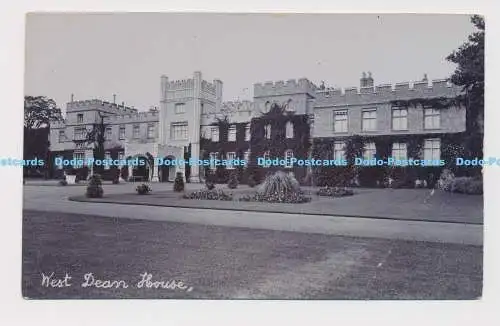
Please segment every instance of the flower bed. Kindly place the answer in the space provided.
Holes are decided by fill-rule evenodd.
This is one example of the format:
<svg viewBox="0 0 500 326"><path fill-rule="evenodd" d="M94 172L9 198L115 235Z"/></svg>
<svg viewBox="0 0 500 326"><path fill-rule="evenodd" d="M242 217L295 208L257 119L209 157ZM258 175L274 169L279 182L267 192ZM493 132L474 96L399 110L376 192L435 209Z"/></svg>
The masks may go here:
<svg viewBox="0 0 500 326"><path fill-rule="evenodd" d="M258 202L281 203L305 203L310 201L311 197L306 197L301 190L298 182L292 175L279 171L274 174L267 177L265 181L261 185L255 194L241 197L239 201L253 201Z"/></svg>
<svg viewBox="0 0 500 326"><path fill-rule="evenodd" d="M214 200L229 201L233 200L233 198L232 194L228 194L224 193L224 191L220 189L214 189L210 190L206 189L196 191L183 195L184 200L185 199L189 199L208 200Z"/></svg>
<svg viewBox="0 0 500 326"><path fill-rule="evenodd" d="M320 188L317 192L318 197L319 196L338 197L352 196L354 193L352 189L345 187L323 187L325 188Z"/></svg>
<svg viewBox="0 0 500 326"><path fill-rule="evenodd" d="M288 194L285 195L281 194L281 195L277 193L273 195L265 195L258 193L252 195L248 195L244 196L239 199L240 201L253 202L257 202L280 203L306 203L311 201L311 197L307 197L301 192L297 192Z"/></svg>

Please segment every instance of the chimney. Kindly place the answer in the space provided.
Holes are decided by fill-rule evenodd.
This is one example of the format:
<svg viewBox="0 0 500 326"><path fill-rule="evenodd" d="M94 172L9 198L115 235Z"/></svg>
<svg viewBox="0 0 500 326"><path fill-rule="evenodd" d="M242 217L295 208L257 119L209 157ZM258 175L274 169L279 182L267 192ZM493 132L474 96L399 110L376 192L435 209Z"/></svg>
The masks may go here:
<svg viewBox="0 0 500 326"><path fill-rule="evenodd" d="M368 78L366 80L366 87L373 87L374 85L374 79L372 78L372 74L369 70L368 74Z"/></svg>
<svg viewBox="0 0 500 326"><path fill-rule="evenodd" d="M360 87L366 87L367 85L367 79L365 71L364 73L363 71L362 76L360 80Z"/></svg>
<svg viewBox="0 0 500 326"><path fill-rule="evenodd" d="M423 82L427 82L428 80L427 74L425 72L423 79L422 80Z"/></svg>
<svg viewBox="0 0 500 326"><path fill-rule="evenodd" d="M71 97L71 103L74 102L74 95L72 92Z"/></svg>
<svg viewBox="0 0 500 326"><path fill-rule="evenodd" d="M116 94L113 94L113 104L116 104Z"/></svg>
<svg viewBox="0 0 500 326"><path fill-rule="evenodd" d="M125 105L123 101L122 101L121 107L122 106L124 109Z"/></svg>

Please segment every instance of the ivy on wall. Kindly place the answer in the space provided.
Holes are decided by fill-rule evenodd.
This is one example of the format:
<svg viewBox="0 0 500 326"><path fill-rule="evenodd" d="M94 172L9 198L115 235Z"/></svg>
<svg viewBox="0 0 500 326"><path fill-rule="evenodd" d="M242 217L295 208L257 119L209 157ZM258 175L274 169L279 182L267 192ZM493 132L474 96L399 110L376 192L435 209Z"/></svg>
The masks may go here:
<svg viewBox="0 0 500 326"><path fill-rule="evenodd" d="M310 138L310 128L308 115L297 115L292 112L285 111L285 106L274 103L271 107L269 111L251 121L251 136L250 147L251 151L250 162L248 171L258 182L264 178L266 173L286 169L282 166L273 166L266 168L257 166L257 158L262 156L268 150L271 159L277 158L284 159L286 150L292 150L295 157L299 159L307 159L311 145ZM306 167L295 167L286 171L293 171L298 181L303 181L306 175ZM286 125L290 122L293 127L293 138L286 138ZM271 130L270 139L265 138L265 127L270 124Z"/></svg>

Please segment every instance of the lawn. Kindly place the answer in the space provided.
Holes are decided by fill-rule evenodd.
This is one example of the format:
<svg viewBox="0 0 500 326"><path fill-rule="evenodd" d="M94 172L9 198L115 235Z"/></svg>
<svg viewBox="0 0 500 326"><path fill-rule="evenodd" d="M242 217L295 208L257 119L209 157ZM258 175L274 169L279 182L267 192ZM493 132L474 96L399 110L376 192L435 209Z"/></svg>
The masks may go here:
<svg viewBox="0 0 500 326"><path fill-rule="evenodd" d="M333 198L318 196L316 194L317 189L305 187L304 191L312 198L311 202L298 204L276 204L253 202L198 200L183 199L181 194L170 191L155 191L152 183L153 192L148 195L138 195L134 192L109 194L100 199L88 199L83 196L72 196L71 200L143 205L214 209L302 214L309 215L328 215L383 218L479 224L483 224L483 195L467 195L436 191L432 193L427 189L355 189L355 195L341 198ZM243 187L232 190L222 186L218 186L228 193L233 193L235 198L254 192L253 188Z"/></svg>
<svg viewBox="0 0 500 326"><path fill-rule="evenodd" d="M42 299L141 298L253 299L475 299L482 295L482 247L461 245L360 238L276 231L125 219L51 212L23 211L22 290L24 298ZM152 274L154 280L176 280L188 285L191 291L138 287L137 283L145 272ZM81 287L85 277L89 272L97 279L121 279L129 284L129 288L115 288ZM72 287L57 288L42 286L42 273L49 275L53 272L58 279L70 274Z"/></svg>

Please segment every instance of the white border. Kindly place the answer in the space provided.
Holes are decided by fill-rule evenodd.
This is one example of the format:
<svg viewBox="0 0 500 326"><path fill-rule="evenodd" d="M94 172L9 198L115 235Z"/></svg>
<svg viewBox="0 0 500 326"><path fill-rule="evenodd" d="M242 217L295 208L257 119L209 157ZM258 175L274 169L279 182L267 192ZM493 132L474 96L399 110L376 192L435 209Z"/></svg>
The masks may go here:
<svg viewBox="0 0 500 326"><path fill-rule="evenodd" d="M21 217L22 197L21 170L14 168L0 168L2 208L1 225L1 306L0 321L5 321L4 325L153 325L205 325L215 323L219 325L257 325L261 324L336 325L465 325L492 324L499 291L498 276L500 272L498 260L499 232L498 212L500 207L496 185L500 185L500 168L488 168L485 173L485 267L483 299L475 302L414 302L410 301L370 302L321 301L317 302L208 301L130 300L90 301L26 301L21 298ZM24 14L29 11L164 11L168 9L178 11L214 11L237 12L255 11L306 12L366 12L479 13L486 16L487 53L486 62L486 119L485 156L500 156L499 135L500 129L496 124L500 117L500 101L497 95L500 75L498 60L500 55L498 47L500 16L498 1L462 0L447 1L423 0L408 2L394 0L334 1L268 1L254 0L240 5L231 0L221 1L161 1L99 0L20 0L5 2L0 11L0 82L2 98L3 123L0 129L1 156L22 157L22 112L24 57Z"/></svg>

